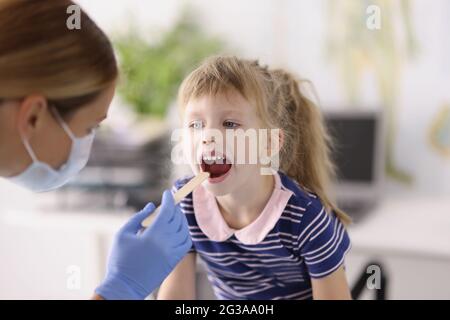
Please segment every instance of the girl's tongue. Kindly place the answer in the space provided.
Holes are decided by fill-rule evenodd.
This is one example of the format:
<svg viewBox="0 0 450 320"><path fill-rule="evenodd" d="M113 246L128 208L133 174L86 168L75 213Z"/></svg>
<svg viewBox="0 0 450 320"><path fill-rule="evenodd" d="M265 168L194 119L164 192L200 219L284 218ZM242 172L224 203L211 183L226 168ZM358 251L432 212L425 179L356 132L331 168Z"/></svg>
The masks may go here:
<svg viewBox="0 0 450 320"><path fill-rule="evenodd" d="M207 164L203 161L201 166L203 171L209 172L211 178L216 178L221 176L228 172L231 168L231 164L225 164L227 163L221 164L217 164L215 163L211 164Z"/></svg>

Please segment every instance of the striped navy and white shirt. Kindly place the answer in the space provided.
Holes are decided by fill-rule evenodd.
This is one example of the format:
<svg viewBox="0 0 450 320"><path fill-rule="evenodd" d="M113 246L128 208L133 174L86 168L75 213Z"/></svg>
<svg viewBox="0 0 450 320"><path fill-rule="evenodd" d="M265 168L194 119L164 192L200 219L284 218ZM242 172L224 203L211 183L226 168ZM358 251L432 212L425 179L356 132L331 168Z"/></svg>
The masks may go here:
<svg viewBox="0 0 450 320"><path fill-rule="evenodd" d="M344 258L351 246L347 231L334 213L327 213L317 195L306 191L280 171L275 175L275 188L266 206L257 219L243 229L235 230L230 228L222 217L214 196L201 186L197 188L180 203L180 207L186 215L193 243L192 252L196 252L205 263L209 278L218 299L312 299L311 278L320 278L329 275L344 263ZM191 179L187 178L176 181L173 192L181 187Z"/></svg>

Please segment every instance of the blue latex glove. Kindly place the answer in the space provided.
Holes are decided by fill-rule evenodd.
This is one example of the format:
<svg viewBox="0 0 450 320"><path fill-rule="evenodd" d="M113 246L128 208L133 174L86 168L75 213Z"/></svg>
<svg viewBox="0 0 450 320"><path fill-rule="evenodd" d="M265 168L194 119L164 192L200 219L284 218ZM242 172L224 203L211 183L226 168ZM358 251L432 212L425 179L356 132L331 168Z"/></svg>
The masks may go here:
<svg viewBox="0 0 450 320"><path fill-rule="evenodd" d="M145 299L153 290L157 288L189 250L192 244L186 219L179 207L174 205L174 200L171 192L167 190L163 193L161 210L149 227L141 232L141 222L154 211L155 207L151 202L141 211L132 217L121 229L115 237L107 265L107 273L105 279L95 292L102 297L106 299Z"/></svg>

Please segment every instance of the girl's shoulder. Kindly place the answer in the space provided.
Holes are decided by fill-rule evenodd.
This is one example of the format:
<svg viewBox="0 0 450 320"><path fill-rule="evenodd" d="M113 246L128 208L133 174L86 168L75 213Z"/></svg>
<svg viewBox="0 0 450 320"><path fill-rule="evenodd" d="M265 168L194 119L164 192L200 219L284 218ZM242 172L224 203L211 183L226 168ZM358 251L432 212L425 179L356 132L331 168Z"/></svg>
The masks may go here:
<svg viewBox="0 0 450 320"><path fill-rule="evenodd" d="M299 207L304 211L313 209L314 210L322 207L322 204L318 196L313 192L305 188L282 172L279 172L280 180L281 178L282 189L291 191L293 195L291 197L288 204L293 205Z"/></svg>
<svg viewBox="0 0 450 320"><path fill-rule="evenodd" d="M293 240L292 244L296 249L299 255L303 256L309 273L312 278L319 278L327 276L339 267L343 262L345 256L351 247L350 239L345 227L334 212L328 212L317 195L303 188L291 179L283 175L282 180L285 187L292 191L293 194L288 203L284 214L292 215L289 223L285 223L281 226L286 230L280 230L285 233L291 233Z"/></svg>
<svg viewBox="0 0 450 320"><path fill-rule="evenodd" d="M303 187L283 173L279 172L282 184L282 188L292 191L292 195L286 205L285 214L292 214L292 212L296 213L298 218L299 222L294 229L301 233L305 228L310 228L314 225L330 219L333 220L337 218L333 212L327 212L320 198L313 192Z"/></svg>

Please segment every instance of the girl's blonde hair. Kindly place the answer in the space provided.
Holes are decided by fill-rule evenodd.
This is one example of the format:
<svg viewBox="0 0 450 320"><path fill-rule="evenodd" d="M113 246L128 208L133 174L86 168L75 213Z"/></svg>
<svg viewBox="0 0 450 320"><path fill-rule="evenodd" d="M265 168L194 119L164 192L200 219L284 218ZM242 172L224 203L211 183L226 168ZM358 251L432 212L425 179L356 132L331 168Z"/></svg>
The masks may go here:
<svg viewBox="0 0 450 320"><path fill-rule="evenodd" d="M261 65L256 61L246 60L231 56L215 56L207 59L184 80L180 88L178 98L180 107L184 107L190 99L196 98L206 95L214 95L235 90L248 100L256 105L258 115L269 128L280 128L283 132L283 142L280 152L280 160L281 170L294 180L306 190L313 192L320 198L328 212L334 211L340 220L346 224L351 222L349 216L339 209L329 196L329 189L331 181L335 178L335 168L330 158L331 139L324 125L321 113L317 106L301 92L300 85L303 81L297 80L292 74L280 69L270 69Z"/></svg>
<svg viewBox="0 0 450 320"><path fill-rule="evenodd" d="M66 23L70 15L67 9L76 3L68 0L43 0L35 1L13 0L0 0L0 99L15 99L22 98L30 94L42 94L53 104L63 116L67 116L73 111L94 100L99 93L113 83L119 74L115 56L110 41L100 28L95 24L83 10L80 11L81 29L69 30Z"/></svg>

